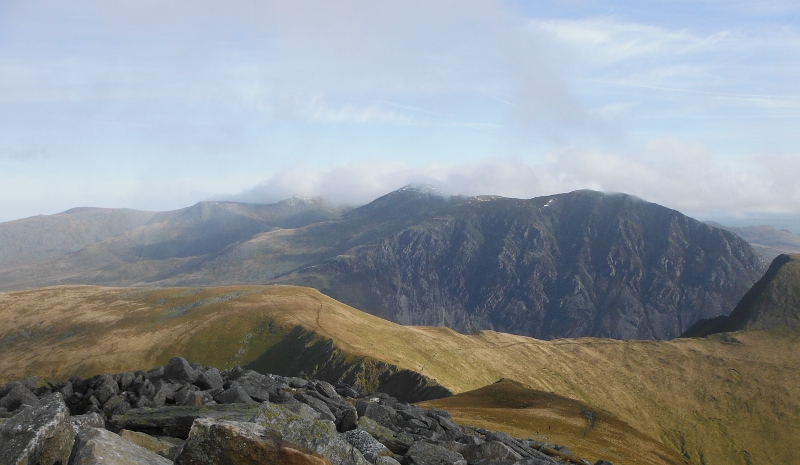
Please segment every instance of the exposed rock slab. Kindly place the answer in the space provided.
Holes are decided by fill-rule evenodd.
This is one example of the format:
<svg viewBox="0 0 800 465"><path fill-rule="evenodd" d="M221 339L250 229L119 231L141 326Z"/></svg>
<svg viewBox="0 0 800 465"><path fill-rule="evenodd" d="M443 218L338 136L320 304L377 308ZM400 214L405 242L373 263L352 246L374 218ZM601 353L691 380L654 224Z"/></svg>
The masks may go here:
<svg viewBox="0 0 800 465"><path fill-rule="evenodd" d="M193 422L198 418L207 418L222 419L234 421L252 421L261 408L260 404L221 404L219 405L193 406L171 406L152 409L134 409L120 415L114 415L110 420L110 424L116 428L143 432L186 439L189 435Z"/></svg>
<svg viewBox="0 0 800 465"><path fill-rule="evenodd" d="M75 449L68 465L172 465L173 462L130 442L107 430L98 428L84 428L79 432L75 441Z"/></svg>
<svg viewBox="0 0 800 465"><path fill-rule="evenodd" d="M69 420L69 412L60 394L56 393L42 398L7 421L0 426L0 464L7 465L21 465L36 464L43 465L64 464L68 461L75 437L75 432Z"/></svg>
<svg viewBox="0 0 800 465"><path fill-rule="evenodd" d="M300 446L287 442L276 432L253 423L239 422L202 418L195 421L182 453L176 460L177 465L217 464L222 465L261 465L274 464L297 465L330 465L329 461L319 454Z"/></svg>

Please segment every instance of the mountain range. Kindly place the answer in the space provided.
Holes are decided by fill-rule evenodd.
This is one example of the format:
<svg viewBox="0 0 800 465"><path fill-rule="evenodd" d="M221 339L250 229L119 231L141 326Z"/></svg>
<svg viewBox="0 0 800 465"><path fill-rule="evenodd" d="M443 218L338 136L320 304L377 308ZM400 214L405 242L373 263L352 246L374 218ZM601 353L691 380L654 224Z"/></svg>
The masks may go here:
<svg viewBox="0 0 800 465"><path fill-rule="evenodd" d="M120 286L198 286L261 283L297 284L313 287L349 305L402 324L443 325L465 333L489 329L545 339L586 336L647 339L676 338L698 320L727 314L767 267L765 262L745 240L727 231L696 221L678 212L628 195L581 191L523 200L491 196L447 196L429 188L405 187L352 210L334 207L319 199L292 199L269 205L205 202L178 211L157 213L122 210L73 210L62 214L0 224L0 237L9 238L0 245L0 291L64 284L86 284Z"/></svg>

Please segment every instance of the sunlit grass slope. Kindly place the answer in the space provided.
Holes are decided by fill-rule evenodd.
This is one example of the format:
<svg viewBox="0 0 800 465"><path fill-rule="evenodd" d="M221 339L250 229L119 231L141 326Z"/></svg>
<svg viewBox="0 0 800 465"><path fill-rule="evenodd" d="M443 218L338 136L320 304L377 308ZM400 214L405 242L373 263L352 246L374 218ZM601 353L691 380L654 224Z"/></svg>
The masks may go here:
<svg viewBox="0 0 800 465"><path fill-rule="evenodd" d="M310 289L286 286L247 286L198 289L129 289L80 286L0 293L0 382L32 375L53 378L147 368L162 364L173 354L220 368L251 362L286 337L298 325L334 342L346 354L369 357L426 374L454 392L466 392L508 377L540 391L574 399L611 414L640 433L664 443L697 464L800 463L800 347L800 333L790 330L759 331L664 342L590 339L544 341L488 331L466 336L445 328L405 327L359 312Z"/></svg>
<svg viewBox="0 0 800 465"><path fill-rule="evenodd" d="M532 438L549 444L567 444L577 458L588 459L591 464L602 458L618 465L656 465L686 463L686 459L672 448L638 431L608 411L598 409L585 403L547 392L532 389L512 380L504 379L490 385L451 397L419 403L424 407L435 407L449 411L457 422L485 428L491 430L504 430L515 437Z"/></svg>

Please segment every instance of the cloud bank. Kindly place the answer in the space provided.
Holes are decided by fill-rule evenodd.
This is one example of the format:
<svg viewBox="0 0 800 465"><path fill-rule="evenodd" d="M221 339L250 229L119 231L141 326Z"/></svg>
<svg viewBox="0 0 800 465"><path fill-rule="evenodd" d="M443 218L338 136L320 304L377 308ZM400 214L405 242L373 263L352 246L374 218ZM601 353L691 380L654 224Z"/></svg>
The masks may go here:
<svg viewBox="0 0 800 465"><path fill-rule="evenodd" d="M512 158L488 158L474 162L449 165L434 163L420 167L411 167L399 162L377 162L313 167L305 165L296 165L239 194L220 197L229 200L258 203L272 203L295 195L322 197L334 202L352 205L361 205L393 190L409 184L432 184L447 193L466 195L500 195L509 197L526 198L581 189L628 193L702 218L724 213L797 213L797 206L800 201L800 186L790 181L800 169L799 161L792 157L764 157L759 160L735 166L722 166L712 155L708 147L697 141L688 143L672 138L652 140L637 154L591 152L575 148L565 148L550 154L545 161L535 164Z"/></svg>

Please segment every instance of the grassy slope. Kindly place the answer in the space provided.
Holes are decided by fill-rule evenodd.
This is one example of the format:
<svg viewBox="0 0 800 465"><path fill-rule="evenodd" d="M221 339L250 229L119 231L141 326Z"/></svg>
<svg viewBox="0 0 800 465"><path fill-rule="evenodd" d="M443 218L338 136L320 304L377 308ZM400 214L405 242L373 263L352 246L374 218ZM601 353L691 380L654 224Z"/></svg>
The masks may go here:
<svg viewBox="0 0 800 465"><path fill-rule="evenodd" d="M675 450L634 429L611 413L578 401L547 392L535 390L511 380L504 379L491 385L451 397L419 403L424 407L435 407L449 411L457 422L482 427L491 430L504 430L516 437L531 437L544 442L568 445L576 457L588 459L592 463L601 458L618 465L657 465L685 463L686 459Z"/></svg>
<svg viewBox="0 0 800 465"><path fill-rule="evenodd" d="M538 390L578 400L613 415L639 432L668 444L699 464L800 463L800 448L794 443L800 432L800 333L791 330L761 331L664 342L591 339L544 341L487 331L467 336L445 328L403 327L354 310L310 289L284 286L246 286L199 289L127 289L80 286L0 293L0 371L5 381L31 375L52 378L145 368L162 364L176 353L201 363L222 367L248 363L284 337L297 324L335 341L346 352L370 357L426 374L454 392L469 391L508 377Z"/></svg>

